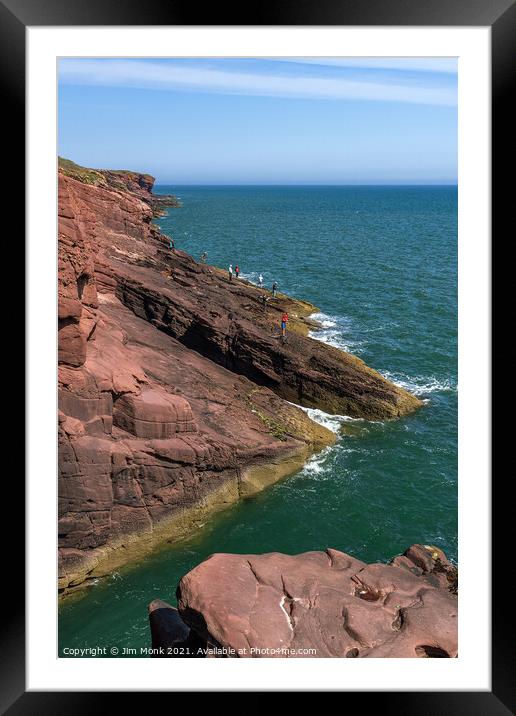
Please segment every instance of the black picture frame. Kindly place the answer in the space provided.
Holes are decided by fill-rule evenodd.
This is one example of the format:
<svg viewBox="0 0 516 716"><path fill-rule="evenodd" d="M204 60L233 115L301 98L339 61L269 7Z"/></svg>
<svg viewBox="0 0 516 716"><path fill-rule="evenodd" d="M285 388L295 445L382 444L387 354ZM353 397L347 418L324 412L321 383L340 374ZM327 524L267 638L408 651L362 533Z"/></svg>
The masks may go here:
<svg viewBox="0 0 516 716"><path fill-rule="evenodd" d="M168 0L0 0L0 58L3 113L8 122L8 134L4 134L4 166L9 212L16 216L16 227L11 239L23 253L17 260L24 262L22 235L23 230L25 170L25 30L30 26L196 25L490 26L492 41L492 198L493 236L505 234L513 224L514 182L509 180L514 163L511 159L510 145L516 122L512 92L515 85L516 0L370 0L359 3L354 0L263 0L240 5L215 3L204 7L192 2ZM493 579L492 598L492 692L348 692L344 697L345 708L378 708L383 713L395 713L399 716L461 715L503 716L511 713L515 707L513 630L510 621L511 601L507 595L511 574L509 530L513 509L504 485L493 481L492 575L504 575L502 589ZM0 707L3 714L90 714L121 707L112 692L25 692L25 613L21 587L24 582L23 533L18 527L16 535L3 538L12 543L4 555L4 592L11 604L2 611L0 674ZM508 427L501 427L493 434L492 455L501 460L504 445L509 444ZM493 281L502 288L511 285L507 263L494 264ZM492 412L497 415L503 400L504 387L492 374ZM24 503L24 482L19 478L9 485L9 504ZM506 348L494 332L492 354L494 363L506 357ZM500 318L506 298L499 292L492 297L493 318ZM488 565L479 565L479 578L489 579ZM131 693L132 707L142 697ZM15 312L20 313L20 299ZM493 459L493 474L497 465Z"/></svg>

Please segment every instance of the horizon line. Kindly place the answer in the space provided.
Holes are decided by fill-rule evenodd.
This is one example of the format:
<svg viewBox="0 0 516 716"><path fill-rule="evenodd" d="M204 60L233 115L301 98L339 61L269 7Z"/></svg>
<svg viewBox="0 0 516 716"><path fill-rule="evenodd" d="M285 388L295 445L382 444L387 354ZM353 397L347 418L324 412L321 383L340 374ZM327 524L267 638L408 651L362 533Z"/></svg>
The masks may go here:
<svg viewBox="0 0 516 716"><path fill-rule="evenodd" d="M274 187L296 186L313 187L384 187L388 186L409 187L445 186L458 187L458 181L420 182L387 182L379 183L373 182L351 183L337 183L283 182L266 183L260 182L226 182L222 183L218 182L184 182L160 180L155 182L154 186L177 186L192 187L207 186L234 187L238 186L247 187L251 186Z"/></svg>

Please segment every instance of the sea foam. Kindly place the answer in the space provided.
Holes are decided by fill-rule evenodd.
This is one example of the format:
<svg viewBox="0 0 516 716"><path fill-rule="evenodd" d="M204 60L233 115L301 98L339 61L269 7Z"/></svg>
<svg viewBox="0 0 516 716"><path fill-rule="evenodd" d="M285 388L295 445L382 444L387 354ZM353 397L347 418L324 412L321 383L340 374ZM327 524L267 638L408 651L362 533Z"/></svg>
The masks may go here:
<svg viewBox="0 0 516 716"><path fill-rule="evenodd" d="M357 354L361 352L363 348L363 342L352 339L350 335L352 331L351 323L351 319L346 317L329 315L321 312L310 314L310 318L317 322L320 326L308 332L309 337L332 346L348 352Z"/></svg>
<svg viewBox="0 0 516 716"><path fill-rule="evenodd" d="M434 376L419 376L411 377L404 374L387 371L381 371L382 375L387 379L415 395L419 397L424 397L433 393L457 392L458 388L457 384L453 380L447 379L441 379Z"/></svg>
<svg viewBox="0 0 516 716"><path fill-rule="evenodd" d="M310 418L310 419L328 429L336 434L340 433L343 423L354 419L344 415L337 415L329 414L319 409L309 408L299 406Z"/></svg>

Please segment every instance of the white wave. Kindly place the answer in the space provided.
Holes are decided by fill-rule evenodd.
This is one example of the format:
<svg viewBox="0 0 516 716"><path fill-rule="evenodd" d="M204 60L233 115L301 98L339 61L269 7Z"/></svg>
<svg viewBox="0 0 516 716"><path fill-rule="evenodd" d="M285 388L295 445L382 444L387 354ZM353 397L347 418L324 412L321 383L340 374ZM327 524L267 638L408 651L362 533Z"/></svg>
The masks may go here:
<svg viewBox="0 0 516 716"><path fill-rule="evenodd" d="M259 286L259 282L258 277L259 279L260 272L250 272L248 273L240 272L239 276L239 280L243 279L254 285ZM267 288L267 281L264 276L264 280L262 286ZM262 274L263 277L263 271Z"/></svg>
<svg viewBox="0 0 516 716"><path fill-rule="evenodd" d="M333 328L337 326L337 322L335 320L328 318L322 318L322 315L320 319L318 319L320 323L323 328ZM313 316L315 314L312 314L312 318Z"/></svg>
<svg viewBox="0 0 516 716"><path fill-rule="evenodd" d="M351 322L349 318L338 316L333 316L320 312L311 314L310 318L318 322L319 326L308 333L309 337L337 348L344 351L354 353L360 353L363 343L359 341L352 339L350 335L351 331Z"/></svg>
<svg viewBox="0 0 516 716"><path fill-rule="evenodd" d="M319 327L309 332L309 337L351 353L361 354L364 342L355 340L350 335L352 331L351 319L341 316L333 316L321 312L313 314L309 317L318 322ZM425 397L434 393L457 392L457 383L449 379L440 379L434 376L418 376L412 377L402 373L385 371L381 374L389 380L419 397ZM368 332L382 330L387 326L381 326L369 330ZM328 416L334 418L343 416ZM314 416L315 422L320 422ZM331 429L330 425L324 425Z"/></svg>
<svg viewBox="0 0 516 716"><path fill-rule="evenodd" d="M340 415L334 415L326 413L320 409L308 408L302 406L298 406L307 414L310 419L328 429L334 433L339 434L341 430L343 422L351 420L353 419L348 416Z"/></svg>
<svg viewBox="0 0 516 716"><path fill-rule="evenodd" d="M315 479L326 479L330 477L335 469L335 455L338 453L349 453L356 452L356 448L345 448L340 443L336 445L326 447L320 452L314 455L306 462L300 473Z"/></svg>
<svg viewBox="0 0 516 716"><path fill-rule="evenodd" d="M311 313L310 318L319 323L323 327L332 328L330 327L335 327L340 324L342 325L346 324L349 326L351 320L341 316L334 316L326 314L322 312Z"/></svg>
<svg viewBox="0 0 516 716"><path fill-rule="evenodd" d="M286 401L290 404L304 411L310 419L337 434L339 434L343 423L346 422L363 422L363 419L359 418L354 418L350 416L337 414L330 414L318 409L306 407L290 401Z"/></svg>
<svg viewBox="0 0 516 716"><path fill-rule="evenodd" d="M305 474L313 476L318 475L324 472L326 468L325 469L324 463L326 459L331 448L327 447L317 454L311 457L305 464L301 472Z"/></svg>
<svg viewBox="0 0 516 716"><path fill-rule="evenodd" d="M387 371L383 371L382 375L387 379L410 392L419 397L429 395L433 393L452 392L457 392L458 388L457 384L453 381L448 379L439 379L434 376L419 376L411 377L404 374Z"/></svg>

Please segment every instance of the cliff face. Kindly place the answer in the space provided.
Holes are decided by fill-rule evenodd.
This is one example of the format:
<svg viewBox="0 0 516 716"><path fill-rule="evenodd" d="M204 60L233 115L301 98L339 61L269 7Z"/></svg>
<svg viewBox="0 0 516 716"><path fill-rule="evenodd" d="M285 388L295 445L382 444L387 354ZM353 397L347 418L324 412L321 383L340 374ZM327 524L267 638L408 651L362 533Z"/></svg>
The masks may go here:
<svg viewBox="0 0 516 716"><path fill-rule="evenodd" d="M152 193L155 181L153 176L132 171L124 170L101 170L82 167L69 160L58 157L58 169L61 174L77 180L91 186L99 186L117 191L129 192L140 199L151 207L155 215L160 215L166 207L177 207L181 205L176 197L171 195L156 195Z"/></svg>
<svg viewBox="0 0 516 716"><path fill-rule="evenodd" d="M199 265L188 255L178 250L172 254L160 248L154 257L142 259L136 265L117 265L117 297L137 315L187 346L228 369L272 390L286 400L332 413L377 420L399 417L420 405L418 399L386 380L356 357L306 337L308 324L302 320L303 316L314 311L315 307L283 298L269 302L263 308L260 290L235 279L230 284L225 273ZM285 309L293 321L286 343L280 340L279 327L282 313Z"/></svg>
<svg viewBox="0 0 516 716"><path fill-rule="evenodd" d="M225 273L197 263L185 253L168 249L168 241L151 221L162 205L152 194L153 177L133 173L89 170L62 162L59 177L59 485L60 588L66 590L144 552L158 542L191 532L206 513L220 508L296 469L311 451L331 442L335 437L285 400L366 418L396 417L420 405L417 399L382 378L357 359L306 337L313 306L284 297L262 304L263 291L236 281L228 283ZM291 330L285 343L280 340L276 325L283 309L291 315Z"/></svg>
<svg viewBox="0 0 516 716"><path fill-rule="evenodd" d="M457 656L457 570L438 548L421 545L414 545L389 564L367 564L347 554L331 549L292 556L276 553L255 555L214 554L182 578L177 590L178 611L159 599L148 605L153 647L157 656L226 656L240 658L274 657L365 658L387 657L408 658L452 658Z"/></svg>

